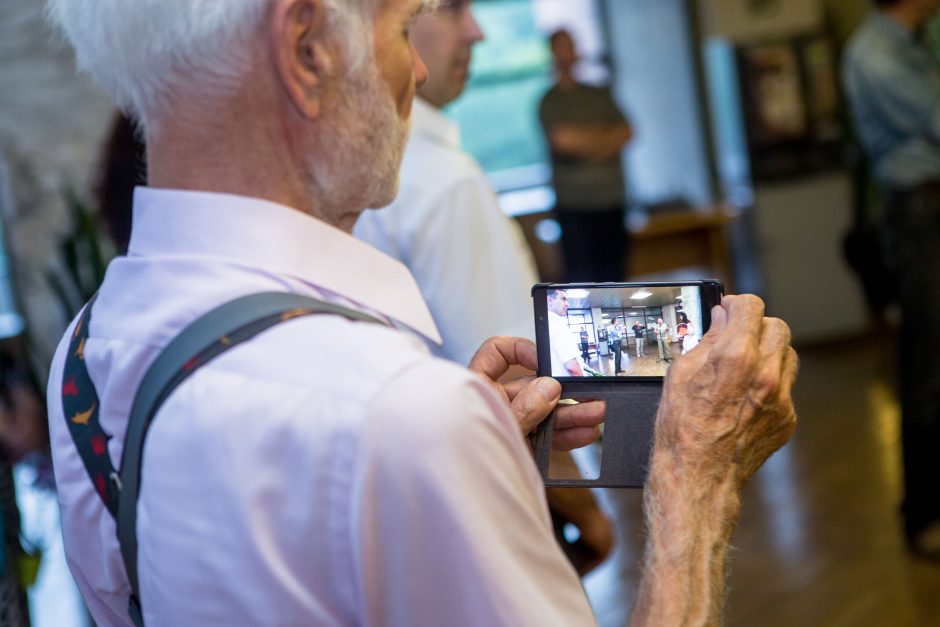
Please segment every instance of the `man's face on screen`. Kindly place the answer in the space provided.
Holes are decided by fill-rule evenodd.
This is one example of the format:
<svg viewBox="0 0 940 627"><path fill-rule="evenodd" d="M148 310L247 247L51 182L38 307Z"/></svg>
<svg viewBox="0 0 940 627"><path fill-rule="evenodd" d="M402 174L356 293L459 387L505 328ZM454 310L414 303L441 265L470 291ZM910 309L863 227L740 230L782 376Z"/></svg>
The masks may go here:
<svg viewBox="0 0 940 627"><path fill-rule="evenodd" d="M566 316L568 309L568 298L566 292L560 290L555 292L553 296L548 296L548 308L559 316Z"/></svg>

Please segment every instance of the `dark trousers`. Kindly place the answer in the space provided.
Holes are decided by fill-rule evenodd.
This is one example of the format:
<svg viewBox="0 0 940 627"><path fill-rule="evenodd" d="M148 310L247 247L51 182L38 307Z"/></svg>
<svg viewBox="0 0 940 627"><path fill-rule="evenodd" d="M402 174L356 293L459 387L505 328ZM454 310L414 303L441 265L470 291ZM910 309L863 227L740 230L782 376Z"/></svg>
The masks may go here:
<svg viewBox="0 0 940 627"><path fill-rule="evenodd" d="M615 356L615 373L619 373L621 371L622 357L622 350L621 346L620 341L610 344Z"/></svg>
<svg viewBox="0 0 940 627"><path fill-rule="evenodd" d="M902 421L901 435L903 452L904 484L904 500L902 506L906 532L910 536L922 530L931 523L940 520L940 184L930 184L909 191L889 193L886 220L886 247L888 267L896 277L902 318L899 346Z"/></svg>
<svg viewBox="0 0 940 627"><path fill-rule="evenodd" d="M625 265L628 249L628 238L624 223L624 209L620 207L597 211L575 210L559 207L554 211L562 230L561 242L567 270L566 277L568 282L599 282L622 281L626 275Z"/></svg>

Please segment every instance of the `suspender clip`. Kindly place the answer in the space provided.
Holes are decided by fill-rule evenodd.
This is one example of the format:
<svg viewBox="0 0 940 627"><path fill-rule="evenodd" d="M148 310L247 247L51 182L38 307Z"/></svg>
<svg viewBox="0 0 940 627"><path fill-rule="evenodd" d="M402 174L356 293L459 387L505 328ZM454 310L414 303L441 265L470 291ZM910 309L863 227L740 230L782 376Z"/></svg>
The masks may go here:
<svg viewBox="0 0 940 627"><path fill-rule="evenodd" d="M115 471L111 471L109 478L113 488L118 495L122 492L123 486L119 473Z"/></svg>

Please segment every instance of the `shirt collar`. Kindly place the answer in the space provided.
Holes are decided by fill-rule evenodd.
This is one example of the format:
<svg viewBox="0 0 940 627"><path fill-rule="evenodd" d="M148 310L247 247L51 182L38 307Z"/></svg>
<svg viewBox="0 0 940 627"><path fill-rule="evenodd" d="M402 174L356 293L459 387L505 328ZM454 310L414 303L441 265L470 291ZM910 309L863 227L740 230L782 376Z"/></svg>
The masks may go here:
<svg viewBox="0 0 940 627"><path fill-rule="evenodd" d="M133 226L128 255L186 255L228 260L247 267L292 277L311 285L331 292L404 325L440 345L441 337L411 273L403 264L344 232L298 210L269 201L230 194L137 187L134 194Z"/></svg>
<svg viewBox="0 0 940 627"><path fill-rule="evenodd" d="M434 142L453 148L460 148L460 133L459 126L455 121L448 117L439 109L428 103L418 96L414 100L412 116L413 134L423 136Z"/></svg>

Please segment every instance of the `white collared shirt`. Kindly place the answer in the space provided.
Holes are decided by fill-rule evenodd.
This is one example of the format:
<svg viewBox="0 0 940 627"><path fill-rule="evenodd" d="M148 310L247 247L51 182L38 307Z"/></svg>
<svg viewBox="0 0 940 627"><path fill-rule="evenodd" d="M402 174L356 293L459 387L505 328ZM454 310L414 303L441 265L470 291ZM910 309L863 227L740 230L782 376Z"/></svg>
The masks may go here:
<svg viewBox="0 0 940 627"><path fill-rule="evenodd" d="M413 110L413 128L402 165L399 195L389 207L379 210L368 210L361 215L354 229L355 235L404 263L413 273L443 337L443 346L430 345L433 353L466 365L486 338L500 334L534 339L534 324L531 288L538 280L533 258L519 226L501 211L496 195L479 165L460 147L459 126L436 108L416 97Z"/></svg>
<svg viewBox="0 0 940 627"><path fill-rule="evenodd" d="M552 374L554 376L575 376L564 366L574 358L583 369L584 364L579 351L579 340L575 334L571 332L566 318L557 314L549 309L548 318L549 338Z"/></svg>
<svg viewBox="0 0 940 627"><path fill-rule="evenodd" d="M484 381L463 369L429 355L424 343L407 332L325 314L283 322L204 366L173 393L156 416L145 446L138 524L140 595L147 625L580 625L593 621L578 579L554 541L540 479L509 410ZM101 425L110 436L109 455L118 466L129 406L145 370L159 351L192 320L219 304L248 293L273 290L302 293L361 309L434 339L438 333L406 268L344 233L289 208L265 201L227 195L137 188L130 253L112 262L92 312L84 358L100 399ZM53 454L68 562L94 618L101 627L128 624L126 605L129 591L111 518L93 490L64 422L60 394L67 341L64 337L53 363L48 398Z"/></svg>

